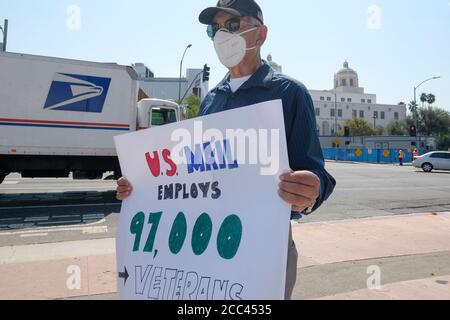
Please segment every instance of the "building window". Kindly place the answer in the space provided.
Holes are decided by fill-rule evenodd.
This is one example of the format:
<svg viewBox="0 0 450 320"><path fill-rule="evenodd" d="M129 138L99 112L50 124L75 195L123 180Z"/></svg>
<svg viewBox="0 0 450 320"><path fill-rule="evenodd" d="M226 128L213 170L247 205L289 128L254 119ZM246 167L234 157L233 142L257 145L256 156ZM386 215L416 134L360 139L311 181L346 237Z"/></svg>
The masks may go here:
<svg viewBox="0 0 450 320"><path fill-rule="evenodd" d="M352 110L352 117L355 118L357 117L357 110Z"/></svg>
<svg viewBox="0 0 450 320"><path fill-rule="evenodd" d="M374 111L374 118L378 119L378 111Z"/></svg>
<svg viewBox="0 0 450 320"><path fill-rule="evenodd" d="M348 103L351 103L352 101L351 97L350 99L349 97L347 100Z"/></svg>
<svg viewBox="0 0 450 320"><path fill-rule="evenodd" d="M341 102L345 102L345 98L341 98Z"/></svg>
<svg viewBox="0 0 450 320"><path fill-rule="evenodd" d="M354 80L352 79L350 79L350 86L354 86Z"/></svg>
<svg viewBox="0 0 450 320"><path fill-rule="evenodd" d="M330 115L331 117L335 117L335 109L330 109Z"/></svg>
<svg viewBox="0 0 450 320"><path fill-rule="evenodd" d="M366 101L370 104L373 102L371 101L373 100L369 99Z"/></svg>
<svg viewBox="0 0 450 320"><path fill-rule="evenodd" d="M346 79L342 79L342 86L347 86L347 84Z"/></svg>
<svg viewBox="0 0 450 320"><path fill-rule="evenodd" d="M381 119L383 119L384 121L385 117L385 112L381 112Z"/></svg>
<svg viewBox="0 0 450 320"><path fill-rule="evenodd" d="M364 118L364 111L360 111L359 114L360 118Z"/></svg>
<svg viewBox="0 0 450 320"><path fill-rule="evenodd" d="M331 97L327 97L327 101L331 101Z"/></svg>
<svg viewBox="0 0 450 320"><path fill-rule="evenodd" d="M399 120L399 114L400 113L396 112L394 114L394 120L397 121Z"/></svg>
<svg viewBox="0 0 450 320"><path fill-rule="evenodd" d="M340 109L338 111L338 117L342 118L343 116L343 111L344 110Z"/></svg>
<svg viewBox="0 0 450 320"><path fill-rule="evenodd" d="M325 99L322 95L320 98L321 101L324 101Z"/></svg>
<svg viewBox="0 0 450 320"><path fill-rule="evenodd" d="M366 100L365 99L361 99L361 103L366 103Z"/></svg>
<svg viewBox="0 0 450 320"><path fill-rule="evenodd" d="M320 110L321 109L317 108L315 110L315 115L319 117L320 115Z"/></svg>

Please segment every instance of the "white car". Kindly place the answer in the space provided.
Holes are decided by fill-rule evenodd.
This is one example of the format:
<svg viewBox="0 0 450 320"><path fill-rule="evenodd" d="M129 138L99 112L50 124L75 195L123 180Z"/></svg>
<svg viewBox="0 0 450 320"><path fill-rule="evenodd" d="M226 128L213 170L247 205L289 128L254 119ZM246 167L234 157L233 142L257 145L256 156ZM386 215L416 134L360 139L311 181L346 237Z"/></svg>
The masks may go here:
<svg viewBox="0 0 450 320"><path fill-rule="evenodd" d="M433 170L450 170L450 152L440 151L431 152L421 156L414 159L413 166L417 168L422 168L426 172L430 172Z"/></svg>

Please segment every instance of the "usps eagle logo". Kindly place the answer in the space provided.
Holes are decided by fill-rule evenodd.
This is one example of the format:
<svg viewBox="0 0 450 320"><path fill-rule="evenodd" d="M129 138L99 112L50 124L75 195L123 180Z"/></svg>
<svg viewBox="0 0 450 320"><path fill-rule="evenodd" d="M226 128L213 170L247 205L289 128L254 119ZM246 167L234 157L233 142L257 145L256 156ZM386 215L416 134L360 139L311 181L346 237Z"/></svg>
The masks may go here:
<svg viewBox="0 0 450 320"><path fill-rule="evenodd" d="M101 113L103 109L111 81L111 78L106 78L72 74L56 73L51 84L50 89L43 109L51 110L66 111L96 113Z"/></svg>

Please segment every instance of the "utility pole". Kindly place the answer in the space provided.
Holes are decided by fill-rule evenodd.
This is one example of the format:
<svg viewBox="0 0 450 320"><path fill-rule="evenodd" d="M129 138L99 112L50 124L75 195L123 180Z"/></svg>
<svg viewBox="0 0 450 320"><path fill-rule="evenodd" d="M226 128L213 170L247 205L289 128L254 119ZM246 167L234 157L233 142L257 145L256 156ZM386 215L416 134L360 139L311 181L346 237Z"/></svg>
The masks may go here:
<svg viewBox="0 0 450 320"><path fill-rule="evenodd" d="M181 60L180 62L180 66L179 83L179 92L178 103L180 104L182 103L181 98L181 87L182 75L182 71L183 61L185 57L185 55L188 49L192 47L192 44L189 44L185 49Z"/></svg>
<svg viewBox="0 0 450 320"><path fill-rule="evenodd" d="M3 46L2 51L5 52L6 52L7 46L8 27L8 21L6 18L4 21L4 27L0 26L0 29L3 33Z"/></svg>
<svg viewBox="0 0 450 320"><path fill-rule="evenodd" d="M335 131L334 129L336 138L338 135L338 131L337 118L338 114L336 113L338 113L337 106L337 93L335 92L333 92L335 97Z"/></svg>
<svg viewBox="0 0 450 320"><path fill-rule="evenodd" d="M436 80L441 78L441 76L436 76L431 78L430 78L423 81L418 85L416 86L414 86L414 98L415 110L415 114L413 115L416 128L417 132L418 130L419 130L418 118L418 114L417 109L418 108L417 103L417 90L420 86L429 81ZM416 146L420 151L419 141L420 143L420 138L419 136L420 132L418 132L417 133L416 140Z"/></svg>
<svg viewBox="0 0 450 320"><path fill-rule="evenodd" d="M335 142L336 142L338 136L337 121L337 94L335 91L331 91L334 93L335 101L335 121L334 130ZM335 144L336 149L335 150L335 158L336 162L337 162L339 158L338 155L339 149L337 144Z"/></svg>

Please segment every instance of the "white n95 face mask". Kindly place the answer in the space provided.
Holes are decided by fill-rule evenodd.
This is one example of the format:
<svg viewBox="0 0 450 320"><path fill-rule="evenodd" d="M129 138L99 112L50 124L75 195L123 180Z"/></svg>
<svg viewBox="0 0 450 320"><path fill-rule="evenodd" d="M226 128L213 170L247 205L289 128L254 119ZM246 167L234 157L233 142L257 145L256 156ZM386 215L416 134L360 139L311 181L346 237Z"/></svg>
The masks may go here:
<svg viewBox="0 0 450 320"><path fill-rule="evenodd" d="M256 48L256 46L251 48L246 48L246 42L242 35L244 34L259 29L256 27L245 31L239 34L234 34L225 29L218 30L213 40L215 49L219 59L224 66L228 68L232 68L236 66L244 59L246 52L252 50Z"/></svg>

